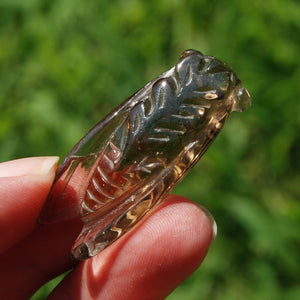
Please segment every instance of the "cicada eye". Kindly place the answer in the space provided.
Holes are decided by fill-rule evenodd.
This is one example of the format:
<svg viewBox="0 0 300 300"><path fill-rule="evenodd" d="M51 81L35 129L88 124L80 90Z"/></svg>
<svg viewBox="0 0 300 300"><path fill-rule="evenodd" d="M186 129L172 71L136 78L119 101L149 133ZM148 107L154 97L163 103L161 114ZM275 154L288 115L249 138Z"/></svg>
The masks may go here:
<svg viewBox="0 0 300 300"><path fill-rule="evenodd" d="M249 93L246 88L245 88L242 87L238 89L236 93L236 96L232 110L235 111L242 112L246 110L250 107L251 103L251 98Z"/></svg>
<svg viewBox="0 0 300 300"><path fill-rule="evenodd" d="M180 60L182 60L187 57L192 55L195 54L199 56L199 55L203 56L204 55L200 52L192 49L187 49L189 50L185 50L182 54L181 53Z"/></svg>

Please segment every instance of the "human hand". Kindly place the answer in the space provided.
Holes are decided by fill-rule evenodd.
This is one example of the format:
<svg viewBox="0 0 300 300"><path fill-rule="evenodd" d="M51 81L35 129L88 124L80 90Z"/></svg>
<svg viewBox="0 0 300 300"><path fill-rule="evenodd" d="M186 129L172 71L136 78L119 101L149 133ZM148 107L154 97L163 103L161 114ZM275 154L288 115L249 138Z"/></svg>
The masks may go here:
<svg viewBox="0 0 300 300"><path fill-rule="evenodd" d="M0 164L0 294L3 299L27 299L43 284L69 269L74 268L53 291L48 299L123 299L149 299L153 300L163 299L198 268L206 254L214 234L210 219L199 206L183 197L173 195L169 196L148 216L138 225L120 239L91 259L78 263L73 260L70 255L70 249L81 229L82 224L79 219L48 225L38 225L36 221L53 182L58 158L54 157L35 157L7 162Z"/></svg>

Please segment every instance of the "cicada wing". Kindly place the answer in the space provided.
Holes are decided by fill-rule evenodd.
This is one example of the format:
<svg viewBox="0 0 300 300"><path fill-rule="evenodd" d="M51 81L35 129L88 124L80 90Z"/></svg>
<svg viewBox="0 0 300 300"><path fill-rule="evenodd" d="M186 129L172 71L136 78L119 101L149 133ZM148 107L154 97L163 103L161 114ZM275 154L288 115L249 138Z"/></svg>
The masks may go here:
<svg viewBox="0 0 300 300"><path fill-rule="evenodd" d="M152 87L152 84L160 78L168 75L171 69L149 83L125 101L92 129L78 142L60 166L57 171L54 183L39 218L39 223L48 223L59 222L65 220L92 213L96 210L101 208L101 203L105 204L107 199L100 199L100 205L96 205L92 208L85 202L86 194L88 188L91 183L95 183L92 189L96 189L98 194L101 186L94 181L99 179L105 185L112 185L120 186L118 182L112 182L111 178L106 179L107 169L116 169L116 165L120 160L129 135L128 131L133 129L128 127L128 117L133 107L137 106L141 102L145 101ZM111 197L103 190L99 192L104 194L104 198ZM111 189L115 192L115 186ZM114 194L111 198L117 198ZM90 198L87 202L93 202ZM119 187L119 194L122 193ZM108 153L112 153L110 158ZM107 181L108 179L109 183L102 181ZM109 177L112 177L110 173ZM104 176L104 178L99 177Z"/></svg>
<svg viewBox="0 0 300 300"><path fill-rule="evenodd" d="M62 172L58 170L56 178L54 185L52 187L42 211L39 218L39 223L44 224L63 221L64 220L71 219L79 216L80 204L81 201L80 196L80 187L85 185L86 177L88 170L85 170L82 166L84 162L90 161L90 164L92 159L86 159L79 157L81 158L72 158L69 163L66 169Z"/></svg>
<svg viewBox="0 0 300 300"><path fill-rule="evenodd" d="M109 115L101 122L96 125L92 130L88 132L86 136L82 138L69 154L57 170L55 180L39 218L39 223L49 223L58 222L80 216L82 208L82 203L86 189L96 168L100 161L105 169L105 160L101 155L107 146L110 139L122 124L128 115L127 110L120 107Z"/></svg>
<svg viewBox="0 0 300 300"><path fill-rule="evenodd" d="M104 249L128 231L139 221L157 204L166 196L171 185L166 188L166 180L170 175L170 169L164 171L164 175L160 178L156 178L149 182L144 189L137 189L135 193L131 194L128 194L128 198L119 202L119 205L114 205L111 212L106 214L101 218L96 216L85 223L83 228L72 248L72 256L78 260L83 260L95 255Z"/></svg>
<svg viewBox="0 0 300 300"><path fill-rule="evenodd" d="M178 182L182 180L190 166L196 162L202 154L199 150L203 147L196 143L192 142L186 148L182 150L180 155L173 160L170 164L163 169L154 177L150 176L148 182L141 182L135 186L134 190L124 194L113 202L106 205L106 206L85 218L85 223L81 232L74 244L72 248L72 256L78 260L83 260L95 255L107 247L127 232L158 204L162 201ZM207 147L211 140L207 139Z"/></svg>

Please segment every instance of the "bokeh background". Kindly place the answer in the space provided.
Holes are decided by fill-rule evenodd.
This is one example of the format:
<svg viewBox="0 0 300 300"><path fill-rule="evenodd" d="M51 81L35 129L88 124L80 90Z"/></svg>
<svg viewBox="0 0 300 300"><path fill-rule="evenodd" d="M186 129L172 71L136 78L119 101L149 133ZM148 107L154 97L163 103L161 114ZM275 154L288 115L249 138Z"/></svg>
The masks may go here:
<svg viewBox="0 0 300 300"><path fill-rule="evenodd" d="M202 267L169 296L167 300L222 299L300 299L300 226L300 177L299 173L300 147L299 131L300 127L300 3L295 0L235 0L227 1L208 0L174 1L160 0L149 1L127 0L103 1L61 0L0 0L0 162L30 156L58 155L64 157L85 132L116 106L152 79L175 64L182 50L193 48L226 61L236 72L252 95L253 106L243 114L233 113L220 135L197 165L175 191L209 208L218 223L218 235ZM56 279L39 291L32 299L44 299L59 279Z"/></svg>

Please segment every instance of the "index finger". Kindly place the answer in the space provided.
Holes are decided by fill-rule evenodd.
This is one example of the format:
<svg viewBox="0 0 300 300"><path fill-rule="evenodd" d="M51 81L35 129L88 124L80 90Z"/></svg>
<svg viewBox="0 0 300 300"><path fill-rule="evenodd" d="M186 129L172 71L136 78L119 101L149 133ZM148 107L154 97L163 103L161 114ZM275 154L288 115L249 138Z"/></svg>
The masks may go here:
<svg viewBox="0 0 300 300"><path fill-rule="evenodd" d="M32 157L5 162L0 164L0 237L0 254L26 237L37 225L36 221L52 184L54 179L55 173L57 166L58 157Z"/></svg>

